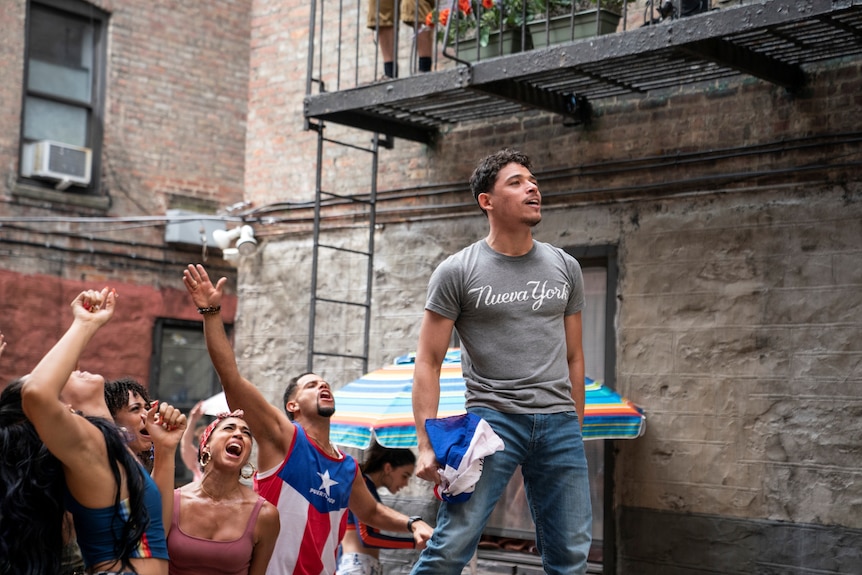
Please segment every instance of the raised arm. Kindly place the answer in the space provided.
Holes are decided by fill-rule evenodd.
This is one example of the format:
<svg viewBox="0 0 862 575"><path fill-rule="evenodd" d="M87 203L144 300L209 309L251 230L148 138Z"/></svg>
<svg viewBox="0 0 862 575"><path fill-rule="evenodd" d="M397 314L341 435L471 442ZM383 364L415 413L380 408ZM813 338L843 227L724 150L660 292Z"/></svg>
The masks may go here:
<svg viewBox="0 0 862 575"><path fill-rule="evenodd" d="M195 480L199 480L201 473L198 457L198 446L195 440L195 430L199 422L203 416L203 401L199 401L191 410L188 416L187 422L187 426L182 436L180 446L181 458L184 464L193 474Z"/></svg>
<svg viewBox="0 0 862 575"><path fill-rule="evenodd" d="M425 428L426 419L437 417L440 394L440 378L441 368L450 340L454 322L434 312L426 310L423 317L415 361L412 395L413 410L417 436L419 456L416 467L416 476L439 484L438 464Z"/></svg>
<svg viewBox="0 0 862 575"><path fill-rule="evenodd" d="M567 350L567 358L569 369L569 375L572 386L572 397L575 403L581 427L583 427L585 414L585 362L582 343L582 313L578 313L566 316L564 322Z"/></svg>
<svg viewBox="0 0 862 575"><path fill-rule="evenodd" d="M173 495L175 476L175 464L176 448L182 437L187 425L187 417L171 405L155 401L147 412L146 428L154 444L154 463L152 475L161 495L162 503L162 516L165 533L167 537L171 526L173 513Z"/></svg>
<svg viewBox="0 0 862 575"><path fill-rule="evenodd" d="M285 414L268 402L258 388L239 373L233 349L227 337L219 310L226 278L222 277L213 285L204 267L200 264L188 266L184 271L183 281L195 304L202 313L206 344L212 362L219 376L230 410L243 409L248 423L258 443L258 459L260 468L266 470L280 463L286 454L295 433L294 427Z"/></svg>
<svg viewBox="0 0 862 575"><path fill-rule="evenodd" d="M72 324L61 338L43 358L26 378L22 388L22 407L48 449L69 469L84 470L95 464L107 465L104 455L106 450L101 432L86 420L72 412L69 407L60 400L60 394L76 367L83 351L101 326L108 322L114 314L117 293L106 288L100 291L91 290L80 293L71 304L74 318ZM86 383L90 379L94 387L99 376L81 373L79 378ZM102 413L87 413L87 415L103 416L110 419L110 415L105 405ZM104 405L103 388L97 391Z"/></svg>

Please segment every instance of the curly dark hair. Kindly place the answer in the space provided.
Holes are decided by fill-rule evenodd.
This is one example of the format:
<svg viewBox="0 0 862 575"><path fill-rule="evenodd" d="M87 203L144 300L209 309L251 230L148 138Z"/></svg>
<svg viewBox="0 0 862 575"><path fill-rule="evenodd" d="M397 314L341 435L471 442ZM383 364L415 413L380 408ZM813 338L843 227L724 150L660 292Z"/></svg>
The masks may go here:
<svg viewBox="0 0 862 575"><path fill-rule="evenodd" d="M7 575L35 575L60 572L63 545L64 479L61 463L48 451L24 413L21 402L22 378L10 383L0 395L0 573Z"/></svg>
<svg viewBox="0 0 862 575"><path fill-rule="evenodd" d="M477 166L471 176L469 181L471 191L475 200L478 205L478 198L480 194L490 192L493 188L500 170L507 165L511 163L517 163L532 171L532 164L530 158L525 154L519 151L512 149L503 149L482 159ZM486 213L483 208L483 213Z"/></svg>
<svg viewBox="0 0 862 575"><path fill-rule="evenodd" d="M362 472L366 474L373 473L382 469L387 462L394 468L400 467L406 465L414 465L416 461L415 455L410 449L402 448L389 448L382 446L375 442L369 449L361 466Z"/></svg>
<svg viewBox="0 0 862 575"><path fill-rule="evenodd" d="M129 401L128 393L131 391L139 396L149 405L150 399L147 389L140 383L136 380L130 377L124 377L119 379L105 382L104 389L105 400L112 417L115 418L120 409L127 405Z"/></svg>

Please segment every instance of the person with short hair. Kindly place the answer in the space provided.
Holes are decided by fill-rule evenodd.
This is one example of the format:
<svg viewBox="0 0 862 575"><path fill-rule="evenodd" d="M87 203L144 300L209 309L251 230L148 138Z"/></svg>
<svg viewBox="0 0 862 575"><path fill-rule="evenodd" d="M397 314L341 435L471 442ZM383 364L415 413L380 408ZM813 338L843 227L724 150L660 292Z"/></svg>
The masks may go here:
<svg viewBox="0 0 862 575"><path fill-rule="evenodd" d="M381 530L412 533L418 549L422 548L432 533L431 527L418 517L408 517L376 501L366 486L355 460L335 447L330 441L330 419L336 408L330 384L317 374L305 373L291 379L284 394L283 412L269 403L257 387L240 374L219 313L225 278L213 285L203 265L188 265L183 275L183 282L204 319L204 331L207 348L222 385L230 409L242 409L258 444L258 471L255 478L255 490L278 508L281 521L281 529L267 573L271 575L317 574L330 575L335 574L337 549L346 528L348 506L360 520Z"/></svg>
<svg viewBox="0 0 862 575"><path fill-rule="evenodd" d="M582 341L582 313L585 299L582 273L578 261L561 249L533 239L532 230L542 220L542 198L528 155L508 148L481 159L470 178L470 188L490 227L487 236L444 260L431 275L416 355L412 396L419 451L417 476L439 484L438 463L424 423L438 415L441 367L454 328L460 337L467 411L485 420L502 440L506 448L484 458L484 469L471 497L463 503L442 502L433 536L411 571L413 575L459 573L472 556L491 513L514 472L520 466L545 573L552 575L585 573L591 541L592 514L587 465L581 431L585 406L585 365Z"/></svg>
<svg viewBox="0 0 862 575"><path fill-rule="evenodd" d="M124 377L118 379L105 382L104 392L106 403L114 421L126 437L130 449L136 454L149 473L153 468L154 449L152 441L146 428L146 415L151 402L147 389L138 381L130 377Z"/></svg>

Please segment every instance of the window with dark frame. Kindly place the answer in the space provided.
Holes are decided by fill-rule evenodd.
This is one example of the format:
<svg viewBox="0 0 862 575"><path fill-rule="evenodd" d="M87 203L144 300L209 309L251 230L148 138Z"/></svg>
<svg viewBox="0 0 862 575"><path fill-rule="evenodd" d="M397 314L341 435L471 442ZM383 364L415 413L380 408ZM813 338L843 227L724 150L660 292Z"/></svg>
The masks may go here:
<svg viewBox="0 0 862 575"><path fill-rule="evenodd" d="M158 318L156 322L153 338L153 355L150 373L149 391L151 398L169 403L187 415L198 401L204 400L220 392L221 386L207 350L201 322L163 318ZM178 449L175 476L178 486L192 480L192 474L183 463ZM226 324L225 328L230 336L232 326Z"/></svg>
<svg viewBox="0 0 862 575"><path fill-rule="evenodd" d="M78 0L31 0L28 7L26 58L21 136L21 177L28 184L80 192L94 192L98 189L99 161L102 143L103 96L106 36L108 14L89 3Z"/></svg>

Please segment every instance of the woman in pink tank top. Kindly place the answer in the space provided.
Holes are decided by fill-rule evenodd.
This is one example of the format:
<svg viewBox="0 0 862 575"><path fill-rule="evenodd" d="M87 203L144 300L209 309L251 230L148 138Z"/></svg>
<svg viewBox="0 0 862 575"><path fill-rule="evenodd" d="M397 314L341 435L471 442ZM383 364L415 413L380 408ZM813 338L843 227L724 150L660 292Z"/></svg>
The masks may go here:
<svg viewBox="0 0 862 575"><path fill-rule="evenodd" d="M173 499L172 520L168 536L169 575L189 575L203 573L210 575L264 575L271 556L280 527L277 509L239 481L244 468L249 464L252 448L252 435L240 409L230 414L220 414L201 435L199 459L203 472L202 478L175 490Z"/></svg>

